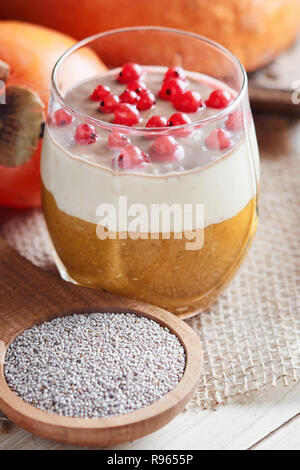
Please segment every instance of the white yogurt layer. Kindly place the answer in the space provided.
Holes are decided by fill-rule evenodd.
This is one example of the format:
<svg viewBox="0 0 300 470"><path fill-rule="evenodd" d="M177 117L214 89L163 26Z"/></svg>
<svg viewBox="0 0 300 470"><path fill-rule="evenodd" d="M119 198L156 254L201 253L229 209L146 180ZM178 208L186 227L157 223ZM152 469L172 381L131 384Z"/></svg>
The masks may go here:
<svg viewBox="0 0 300 470"><path fill-rule="evenodd" d="M100 219L97 215L97 207L102 203L112 204L115 208L118 216L119 196L127 196L128 206L138 203L145 205L150 214L152 204L204 204L204 227L221 222L236 216L256 194L259 171L259 158L254 126L251 122L248 138L243 137L238 144L220 158L208 165L203 166L190 171L165 174L148 174L129 172L114 173L111 169L73 155L56 143L47 128L45 132L41 166L42 180L46 188L54 197L59 209L70 216L74 216L91 223L98 224Z"/></svg>

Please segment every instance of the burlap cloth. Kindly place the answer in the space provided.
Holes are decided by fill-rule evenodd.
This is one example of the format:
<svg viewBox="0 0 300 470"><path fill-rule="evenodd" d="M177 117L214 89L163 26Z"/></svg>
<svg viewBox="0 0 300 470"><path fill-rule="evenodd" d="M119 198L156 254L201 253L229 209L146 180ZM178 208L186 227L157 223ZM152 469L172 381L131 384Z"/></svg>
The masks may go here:
<svg viewBox="0 0 300 470"><path fill-rule="evenodd" d="M205 408L214 408L231 397L283 383L287 385L292 380L298 380L300 373L300 266L299 260L300 246L300 143L296 143L300 128L299 122L285 117L267 116L259 116L256 121L261 152L261 191L259 228L248 257L234 280L215 306L208 311L187 322L200 336L204 351L204 369L202 378L191 404ZM2 236L23 255L37 265L44 269L55 269L47 242L45 222L39 209L11 216L0 228Z"/></svg>

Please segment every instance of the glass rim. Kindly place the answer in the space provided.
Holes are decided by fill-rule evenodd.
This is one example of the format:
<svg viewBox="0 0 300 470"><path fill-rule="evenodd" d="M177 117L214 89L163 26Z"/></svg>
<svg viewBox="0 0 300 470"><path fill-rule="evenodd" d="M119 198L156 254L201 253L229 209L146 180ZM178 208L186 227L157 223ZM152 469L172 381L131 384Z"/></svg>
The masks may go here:
<svg viewBox="0 0 300 470"><path fill-rule="evenodd" d="M74 116L93 125L110 131L115 130L121 131L125 133L137 134L154 133L158 131L167 134L176 130L201 127L211 124L222 119L231 114L241 102L247 89L248 80L246 72L244 67L238 58L226 48L220 44L204 36L191 32L174 28L161 27L155 26L135 26L115 29L106 31L92 35L76 43L63 54L57 61L53 69L51 76L51 90L55 97L62 107L66 109ZM74 53L83 47L88 47L89 43L106 36L134 31L153 31L169 33L175 33L188 38L193 38L201 41L217 49L231 59L242 75L242 83L239 91L227 107L214 115L190 123L169 128L163 127L151 128L135 126L129 126L112 123L93 117L79 110L67 103L59 90L56 79L60 66Z"/></svg>

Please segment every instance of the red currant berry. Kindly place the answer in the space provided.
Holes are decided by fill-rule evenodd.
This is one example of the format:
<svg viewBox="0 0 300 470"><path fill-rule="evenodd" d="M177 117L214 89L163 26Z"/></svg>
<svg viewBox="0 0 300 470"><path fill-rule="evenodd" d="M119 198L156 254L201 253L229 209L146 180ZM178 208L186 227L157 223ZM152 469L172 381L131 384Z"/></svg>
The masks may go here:
<svg viewBox="0 0 300 470"><path fill-rule="evenodd" d="M147 89L140 94L140 99L137 104L137 109L141 111L150 109L151 108L155 106L156 102L155 96L149 91Z"/></svg>
<svg viewBox="0 0 300 470"><path fill-rule="evenodd" d="M232 142L230 138L230 134L226 131L220 128L216 128L218 129L213 130L205 140L205 144L207 148L217 150L224 150L231 147L232 146Z"/></svg>
<svg viewBox="0 0 300 470"><path fill-rule="evenodd" d="M88 145L94 143L97 139L97 135L94 127L88 124L81 124L76 128L75 137L75 141L79 144L84 145Z"/></svg>
<svg viewBox="0 0 300 470"><path fill-rule="evenodd" d="M150 162L149 158L140 148L136 146L131 145L123 148L120 153L117 159L117 166L126 169L132 169L142 167L146 165ZM116 164L114 160L113 159L113 163Z"/></svg>
<svg viewBox="0 0 300 470"><path fill-rule="evenodd" d="M205 102L206 106L213 108L220 109L227 107L228 104L232 101L232 97L228 91L219 89L220 90L215 90L211 93L209 97Z"/></svg>
<svg viewBox="0 0 300 470"><path fill-rule="evenodd" d="M125 90L120 96L120 102L123 103L133 104L133 105L137 104L140 98L138 94L136 92L128 90Z"/></svg>
<svg viewBox="0 0 300 470"><path fill-rule="evenodd" d="M92 94L90 95L90 99L94 101L102 101L107 95L111 94L111 91L109 87L108 86L98 85L94 90Z"/></svg>
<svg viewBox="0 0 300 470"><path fill-rule="evenodd" d="M115 110L114 117L114 123L117 124L129 126L133 126L139 122L140 116L138 111L135 107L135 106L125 103L118 105Z"/></svg>
<svg viewBox="0 0 300 470"><path fill-rule="evenodd" d="M234 132L234 131L238 131L242 129L243 127L243 115L241 110L237 110L229 116L225 124L227 129Z"/></svg>
<svg viewBox="0 0 300 470"><path fill-rule="evenodd" d="M164 117L157 115L155 115L151 117L146 124L146 127L154 128L167 127L168 123L167 119Z"/></svg>
<svg viewBox="0 0 300 470"><path fill-rule="evenodd" d="M129 137L128 139L125 135L118 133L112 133L109 135L108 142L108 147L112 149L119 149L127 146L131 143Z"/></svg>
<svg viewBox="0 0 300 470"><path fill-rule="evenodd" d="M149 128L156 128L167 127L167 119L161 116L155 115L150 118L146 124L146 127ZM147 132L145 135L146 138L153 139L157 137L158 133L154 131L152 132Z"/></svg>
<svg viewBox="0 0 300 470"><path fill-rule="evenodd" d="M55 126L59 127L63 127L72 123L73 119L73 116L63 109L61 108L56 111L55 111L53 115L52 122Z"/></svg>
<svg viewBox="0 0 300 470"><path fill-rule="evenodd" d="M177 96L173 102L175 108L180 111L190 113L197 112L199 108L203 106L203 102L200 95L197 91L188 91L178 96Z"/></svg>
<svg viewBox="0 0 300 470"><path fill-rule="evenodd" d="M186 75L185 72L182 67L178 66L171 66L167 71L164 78L164 81L174 78L177 79L184 80L186 79Z"/></svg>
<svg viewBox="0 0 300 470"><path fill-rule="evenodd" d="M118 96L114 94L109 94L111 95L108 95L101 101L98 109L102 112L105 113L113 113L116 107L119 103L119 98Z"/></svg>
<svg viewBox="0 0 300 470"><path fill-rule="evenodd" d="M179 79L171 79L164 81L158 95L161 99L169 101L172 101L178 96L185 92L186 87L185 82Z"/></svg>
<svg viewBox="0 0 300 470"><path fill-rule="evenodd" d="M168 121L168 125L169 127L180 126L190 124L192 123L191 119L185 114L180 112L176 112L178 113L175 113L170 117ZM191 126L187 128L174 131L174 135L176 132L176 136L181 137L185 137L189 135L194 131L192 130Z"/></svg>
<svg viewBox="0 0 300 470"><path fill-rule="evenodd" d="M142 71L141 66L135 63L128 63L124 65L122 69L119 73L117 77L118 81L123 84L126 84L134 80L136 80L142 75Z"/></svg>
<svg viewBox="0 0 300 470"><path fill-rule="evenodd" d="M151 158L155 161L162 162L168 162L182 160L184 157L184 151L182 146L177 143L175 139L171 136L158 136L155 141L150 148L150 154Z"/></svg>
<svg viewBox="0 0 300 470"><path fill-rule="evenodd" d="M139 80L134 80L127 85L126 90L133 91L139 95L140 94L145 90L147 89L146 84L143 82Z"/></svg>

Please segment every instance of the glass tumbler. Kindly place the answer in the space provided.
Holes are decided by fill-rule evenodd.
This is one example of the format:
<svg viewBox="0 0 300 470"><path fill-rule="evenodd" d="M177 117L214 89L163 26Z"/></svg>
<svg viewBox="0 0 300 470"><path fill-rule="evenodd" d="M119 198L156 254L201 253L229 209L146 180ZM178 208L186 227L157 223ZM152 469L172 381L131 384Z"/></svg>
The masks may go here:
<svg viewBox="0 0 300 470"><path fill-rule="evenodd" d="M254 126L249 105L246 73L239 61L227 50L210 40L192 33L156 27L136 27L105 32L83 40L64 54L56 64L52 77L52 89L44 138L41 167L43 208L56 265L63 278L78 284L145 301L164 308L183 318L187 318L208 308L235 273L246 255L257 226L257 206L259 175L259 156ZM81 69L74 73L77 55L84 53L94 56L99 63L98 70ZM198 104L197 111L191 109L195 98ZM122 67L131 63L127 71ZM166 80L171 80L170 88L166 84Z"/></svg>

